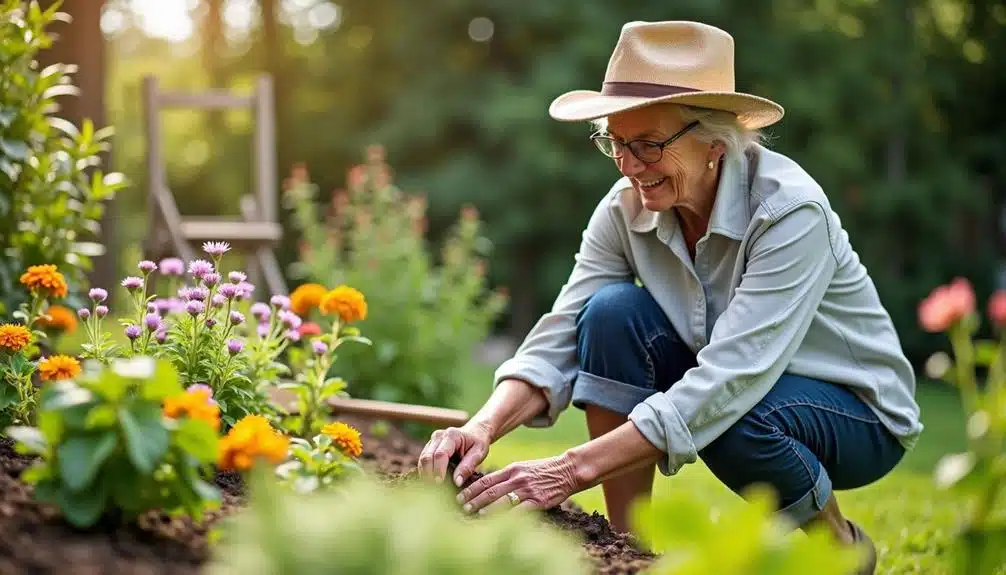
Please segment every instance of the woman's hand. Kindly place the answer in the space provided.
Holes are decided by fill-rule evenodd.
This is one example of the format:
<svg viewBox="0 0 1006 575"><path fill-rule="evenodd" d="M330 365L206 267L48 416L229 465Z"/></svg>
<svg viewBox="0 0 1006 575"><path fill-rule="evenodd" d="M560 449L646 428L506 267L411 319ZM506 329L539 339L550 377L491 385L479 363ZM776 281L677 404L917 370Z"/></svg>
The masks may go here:
<svg viewBox="0 0 1006 575"><path fill-rule="evenodd" d="M463 504L466 512L472 513L481 511L498 501L510 504L515 502L507 502L508 494L512 492L517 495L519 508L547 509L560 504L580 489L573 462L566 454L549 458L514 463L499 471L486 475L461 491L458 496L458 501Z"/></svg>
<svg viewBox="0 0 1006 575"><path fill-rule="evenodd" d="M461 455L461 461L455 471L454 483L458 486L462 485L486 457L491 443L492 433L484 424L471 423L463 426L436 430L432 433L431 438L422 451L418 461L418 470L421 475L434 478L438 482L442 482L447 472L449 459L456 454Z"/></svg>

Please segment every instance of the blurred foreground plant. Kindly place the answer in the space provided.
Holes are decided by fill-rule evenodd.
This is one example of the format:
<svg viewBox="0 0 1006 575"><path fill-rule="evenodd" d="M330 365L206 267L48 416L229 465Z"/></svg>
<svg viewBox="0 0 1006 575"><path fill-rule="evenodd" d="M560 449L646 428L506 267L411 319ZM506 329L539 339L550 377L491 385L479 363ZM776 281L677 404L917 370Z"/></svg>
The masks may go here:
<svg viewBox="0 0 1006 575"><path fill-rule="evenodd" d="M225 520L222 539L211 564L206 569L207 575L234 575L253 572L259 575L313 575L317 573L341 573L390 575L420 573L443 574L538 575L590 573L586 559L576 541L541 522L538 518L516 511L474 519L465 517L447 491L423 482L383 485L366 476L354 477L337 490L300 494L280 487L270 474L261 468L253 475L249 508Z"/></svg>
<svg viewBox="0 0 1006 575"><path fill-rule="evenodd" d="M919 322L926 332L947 334L954 357L939 352L927 361L927 373L931 377L943 379L958 389L966 409L967 452L944 456L935 470L935 479L939 487L953 489L967 500L970 506L966 520L956 540L955 572L966 575L992 573L1006 565L1006 518L993 516L993 510L1006 482L1006 332L1006 291L1000 290L988 301L987 314L998 340L980 339L975 337L981 325L980 315L976 312L976 299L970 282L962 278L957 278L949 284L937 287L919 306ZM986 373L982 382L979 373Z"/></svg>
<svg viewBox="0 0 1006 575"><path fill-rule="evenodd" d="M477 211L468 206L444 241L440 262L431 254L426 241L426 199L406 194L392 184L389 167L385 163L380 147L369 149L367 162L349 171L348 191L338 191L332 198L331 213L318 213L318 190L301 167L288 180L283 198L302 234L303 248L293 272L306 281L328 286L346 284L365 292L372 308L383 310L359 326L376 342L373 349L360 348L346 352L347 364L341 371L354 382L354 395L376 399L437 405L452 405L458 396L461 368L488 333L492 323L504 309L506 298L501 291L487 292L485 262L489 241L481 235Z"/></svg>

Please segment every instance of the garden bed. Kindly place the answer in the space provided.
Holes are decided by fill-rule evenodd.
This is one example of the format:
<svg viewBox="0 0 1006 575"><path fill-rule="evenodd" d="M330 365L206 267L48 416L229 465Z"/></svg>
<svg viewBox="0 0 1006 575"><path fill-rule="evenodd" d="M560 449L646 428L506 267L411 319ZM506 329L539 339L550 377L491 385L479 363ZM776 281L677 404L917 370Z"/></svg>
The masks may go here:
<svg viewBox="0 0 1006 575"><path fill-rule="evenodd" d="M98 526L90 530L76 530L60 518L55 509L33 502L30 487L19 480L20 474L31 464L32 458L17 454L9 440L1 439L0 444L0 552L0 575L66 572L68 565L78 575L99 574L191 574L209 559L210 551L207 534L220 518L239 509L243 502L243 486L238 475L219 474L216 481L223 494L223 504L220 510L210 513L207 521L197 525L187 518L174 518L155 513L146 514L132 527ZM653 561L653 556L637 547L627 535L614 532L604 517L598 513L588 514L569 502L544 514L548 521L582 539L585 550L596 566L596 573L604 575L639 572ZM396 479L414 470L423 443L409 438L391 426L385 436L377 437L370 433L370 421L361 418L339 417L362 431L365 450L360 462L366 469L389 479Z"/></svg>

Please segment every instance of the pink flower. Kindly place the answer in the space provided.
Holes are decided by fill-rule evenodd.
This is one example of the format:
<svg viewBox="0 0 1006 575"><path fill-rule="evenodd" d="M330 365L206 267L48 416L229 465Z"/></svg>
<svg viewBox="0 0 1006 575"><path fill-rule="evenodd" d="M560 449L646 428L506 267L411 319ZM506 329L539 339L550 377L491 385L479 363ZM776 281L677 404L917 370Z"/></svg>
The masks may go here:
<svg viewBox="0 0 1006 575"><path fill-rule="evenodd" d="M937 287L919 306L918 311L919 322L926 331L934 333L945 331L975 310L975 294L969 281L963 278L955 278L950 284Z"/></svg>
<svg viewBox="0 0 1006 575"><path fill-rule="evenodd" d="M998 289L991 297L988 303L987 308L988 315L994 326L1001 328L1006 327L1006 289Z"/></svg>

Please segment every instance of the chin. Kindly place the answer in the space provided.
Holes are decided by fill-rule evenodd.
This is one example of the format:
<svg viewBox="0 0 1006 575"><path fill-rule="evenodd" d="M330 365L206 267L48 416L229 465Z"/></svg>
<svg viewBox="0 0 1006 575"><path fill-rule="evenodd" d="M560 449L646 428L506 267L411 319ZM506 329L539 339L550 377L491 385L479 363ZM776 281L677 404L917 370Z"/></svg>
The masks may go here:
<svg viewBox="0 0 1006 575"><path fill-rule="evenodd" d="M645 208L650 211L659 212L670 210L674 204L673 199L665 193L650 195L642 192L637 189L638 195L643 206Z"/></svg>

